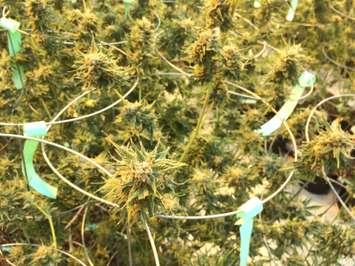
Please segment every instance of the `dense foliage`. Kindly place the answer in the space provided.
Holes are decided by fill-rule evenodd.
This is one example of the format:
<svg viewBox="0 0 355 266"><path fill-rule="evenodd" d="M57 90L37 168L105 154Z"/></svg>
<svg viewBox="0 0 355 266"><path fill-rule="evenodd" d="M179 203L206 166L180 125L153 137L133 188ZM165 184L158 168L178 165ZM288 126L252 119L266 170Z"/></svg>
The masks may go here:
<svg viewBox="0 0 355 266"><path fill-rule="evenodd" d="M285 19L289 6L288 0L262 0L260 8L253 8L253 1L221 0L138 0L134 1L102 0L0 0L0 7L8 7L9 17L18 21L24 34L22 51L14 57L8 56L6 31L0 31L0 122L14 122L49 121L69 102L85 91L89 93L67 110L59 120L79 117L102 108L121 98L120 104L98 115L75 122L52 125L46 139L66 146L88 156L107 169L112 175L108 176L78 157L59 149L46 145L47 156L62 175L82 189L117 205L113 207L85 196L60 180L47 165L40 151L36 155L35 165L40 176L59 189L57 200L48 199L29 189L21 169L22 141L14 138L0 138L0 243L24 243L33 244L1 249L0 261L6 264L5 258L16 265L76 265L76 261L57 250L66 251L89 265L130 265L153 265L154 261L146 228L149 224L162 265L233 265L237 264L240 243L236 217L199 221L169 220L157 218L156 214L201 215L233 211L252 196L265 198L278 189L291 171L296 170L290 184L297 185L332 176L347 189L342 198L350 208L355 195L354 160L355 133L354 122L355 112L354 97L340 97L322 104L314 114L309 127L310 142L305 139L305 123L313 107L322 100L333 95L354 93L354 17L352 0L301 0L293 22ZM256 219L251 248L251 265L266 265L275 260L282 265L335 265L339 257L355 255L355 230L347 213L342 210L337 222L331 223L310 215L308 203L297 200L295 195L284 190L265 205L261 216ZM304 69L317 75L316 86L310 95L302 99L288 121L298 147L298 161L294 162L294 149L289 132L283 127L267 138L254 132L281 107ZM23 89L15 89L11 77L11 65L15 62L23 67L26 83ZM21 126L0 126L2 133L22 134ZM261 97L262 101L231 94L235 92L250 96L243 88ZM136 82L138 86L123 100L123 96Z"/></svg>

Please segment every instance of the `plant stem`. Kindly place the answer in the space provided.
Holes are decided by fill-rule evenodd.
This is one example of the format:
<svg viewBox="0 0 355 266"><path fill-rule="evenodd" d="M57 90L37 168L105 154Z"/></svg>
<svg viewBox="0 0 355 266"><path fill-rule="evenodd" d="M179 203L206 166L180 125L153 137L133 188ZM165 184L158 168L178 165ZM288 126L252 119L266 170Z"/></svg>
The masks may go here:
<svg viewBox="0 0 355 266"><path fill-rule="evenodd" d="M57 249L57 240L54 226L52 218L50 214L49 214L38 205L35 202L34 204L39 211L48 219L51 231L53 244L54 248Z"/></svg>
<svg viewBox="0 0 355 266"><path fill-rule="evenodd" d="M204 101L201 112L200 112L197 124L191 134L188 142L184 149L182 154L179 160L180 162L184 162L188 153L189 152L192 145L199 134L200 130L201 129L204 117L205 117L208 106L208 103L212 89L212 88L210 85L206 90L206 95L205 93Z"/></svg>
<svg viewBox="0 0 355 266"><path fill-rule="evenodd" d="M132 250L131 247L131 230L129 218L128 217L127 226L127 233L128 249L129 265L129 266L133 266Z"/></svg>

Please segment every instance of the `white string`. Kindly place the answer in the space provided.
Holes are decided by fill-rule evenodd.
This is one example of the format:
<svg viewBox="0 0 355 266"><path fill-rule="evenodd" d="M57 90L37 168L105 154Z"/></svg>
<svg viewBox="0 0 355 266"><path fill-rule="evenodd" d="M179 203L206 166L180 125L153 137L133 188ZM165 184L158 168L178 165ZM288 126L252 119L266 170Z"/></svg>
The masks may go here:
<svg viewBox="0 0 355 266"><path fill-rule="evenodd" d="M233 91L227 90L227 93L238 96L251 99L258 100L260 99L255 98L255 97L239 93Z"/></svg>
<svg viewBox="0 0 355 266"><path fill-rule="evenodd" d="M47 122L46 125L64 124L65 123L74 122L82 120L102 113L112 108L117 105L130 95L134 90L137 86L139 81L138 77L135 82L131 88L119 99L111 104L99 110L92 113L80 116L76 118L67 119L53 122ZM20 123L4 122L0 122L0 126L22 126L26 124L27 123ZM88 91L87 93L91 92L92 91Z"/></svg>
<svg viewBox="0 0 355 266"><path fill-rule="evenodd" d="M95 112L75 118L62 120L60 121L54 122L51 124L60 124L65 123L78 121L95 116L104 112L112 108L117 105L132 93L137 86L139 81L139 78L137 78L131 89L126 92L122 97L113 103Z"/></svg>
<svg viewBox="0 0 355 266"><path fill-rule="evenodd" d="M119 207L118 205L109 201L107 201L83 189L82 189L73 183L71 182L60 173L57 168L55 168L48 157L46 152L44 143L41 143L41 148L43 156L47 164L50 168L60 179L71 187L75 190L89 197L98 201L106 204L113 207ZM71 101L60 111L58 113L51 121L49 127L48 125L48 130L49 130L51 126L60 116L62 114L72 105L76 103L79 99L86 95L86 94L90 92L84 92L84 93L80 95ZM107 172L110 177L112 176L111 173L104 168Z"/></svg>
<svg viewBox="0 0 355 266"><path fill-rule="evenodd" d="M284 183L273 193L265 199L261 201L264 203L262 204L264 204L269 201L281 192L286 186L289 182L293 176L295 171L293 171L295 170L291 171L288 177Z"/></svg>
<svg viewBox="0 0 355 266"><path fill-rule="evenodd" d="M341 95L337 95L329 97L319 102L311 111L309 116L308 116L305 128L305 133L306 141L309 142L310 142L309 133L309 125L312 118L314 114L318 107L319 107L326 102L331 100L334 99L344 97L355 97L355 94L339 94Z"/></svg>
<svg viewBox="0 0 355 266"><path fill-rule="evenodd" d="M335 95L327 98L319 102L311 111L309 116L308 116L305 128L305 134L307 143L311 142L310 141L309 132L309 128L310 122L314 114L318 107L319 107L326 102L335 99L343 97L355 97L355 94L341 94L339 95ZM353 216L351 212L338 194L331 182L329 178L326 174L324 168L324 166L322 166L322 173L325 179L336 196L339 201L346 211L349 214L353 221L355 221L355 217Z"/></svg>
<svg viewBox="0 0 355 266"><path fill-rule="evenodd" d="M166 215L155 215L159 218L169 219L184 220L199 220L212 219L223 218L228 216L232 216L236 215L239 211L237 210L235 211L233 211L224 213L208 215L194 216L184 216Z"/></svg>
<svg viewBox="0 0 355 266"><path fill-rule="evenodd" d="M99 169L106 175L110 177L114 176L107 170L99 164L93 160L80 153L76 151L56 143L48 141L43 139L26 136L21 135L11 134L0 133L0 137L7 137L27 140L31 140L35 141L55 147L61 149L78 156L88 162L92 164ZM52 165L47 156L45 152L44 155L43 153L44 158L51 169L60 179L79 192L91 198L108 205L114 207L118 207L120 206L116 204L101 198L90 193L82 189L71 182L59 173L56 168Z"/></svg>
<svg viewBox="0 0 355 266"><path fill-rule="evenodd" d="M352 17L338 10L331 4L329 5L331 9L340 15L343 16L348 19L355 21L355 18Z"/></svg>
<svg viewBox="0 0 355 266"><path fill-rule="evenodd" d="M94 89L85 92L78 96L67 104L62 110L58 112L56 116L46 125L48 125L47 130L49 130L53 124L52 123L56 121L68 108L79 100L86 95L91 92L95 90L96 89Z"/></svg>
<svg viewBox="0 0 355 266"><path fill-rule="evenodd" d="M322 167L322 173L324 178L327 182L331 188L333 192L337 198L338 200L349 215L353 221L355 221L355 217L342 199L339 195L334 187L330 181L330 179L327 175L324 168L324 164Z"/></svg>
<svg viewBox="0 0 355 266"><path fill-rule="evenodd" d="M29 246L35 247L39 247L43 246L38 244L20 243L9 243L7 244L0 244L0 247L5 247L22 246ZM78 263L83 266L89 266L84 263L84 262L67 252L63 250L54 248L55 250L72 259Z"/></svg>
<svg viewBox="0 0 355 266"><path fill-rule="evenodd" d="M142 216L142 220L144 225L150 242L154 257L155 263L156 266L160 266L159 258L158 254L154 240L154 239L151 232L148 224L145 218L145 217Z"/></svg>
<svg viewBox="0 0 355 266"><path fill-rule="evenodd" d="M28 136L13 134L0 133L0 137L5 137L21 139L27 140L31 140L46 144L47 145L53 146L60 149L64 150L77 156L90 163L96 167L100 170L106 175L110 177L114 176L109 171L93 160L82 154L74 150L59 144L45 140L40 138L36 138ZM114 204L113 203L108 202L105 204L112 205ZM76 186L67 180L67 183ZM115 204L113 205L117 206L119 206ZM101 199L101 201L105 201L103 200Z"/></svg>
<svg viewBox="0 0 355 266"><path fill-rule="evenodd" d="M189 73L188 73L183 70L172 63L157 50L156 51L157 53L161 58L162 59L170 66L176 70L183 75L188 76L186 77L191 77L194 75Z"/></svg>
<svg viewBox="0 0 355 266"><path fill-rule="evenodd" d="M315 86L311 86L311 89L304 95L299 98L299 100L303 100L308 97L313 93L314 87Z"/></svg>
<svg viewBox="0 0 355 266"><path fill-rule="evenodd" d="M116 204L101 198L93 194L82 189L73 183L71 182L60 173L53 165L49 159L44 149L44 146L42 146L42 150L43 156L47 164L54 173L55 174L64 182L77 191L91 198L108 205L114 207L118 207L120 206ZM112 177L112 174L109 174L110 177Z"/></svg>

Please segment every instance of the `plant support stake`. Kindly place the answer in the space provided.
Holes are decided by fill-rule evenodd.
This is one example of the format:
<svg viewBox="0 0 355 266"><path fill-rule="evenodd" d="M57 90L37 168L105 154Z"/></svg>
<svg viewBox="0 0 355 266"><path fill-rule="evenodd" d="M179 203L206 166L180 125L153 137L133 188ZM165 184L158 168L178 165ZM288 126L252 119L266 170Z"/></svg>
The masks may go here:
<svg viewBox="0 0 355 266"><path fill-rule="evenodd" d="M22 43L22 35L20 31L19 32L20 23L12 19L6 18L7 17L3 17L1 18L0 19L0 27L6 30L7 30L8 44L8 50L11 58L12 57L13 57L20 52ZM23 67L18 65L19 64L15 63L11 66L12 70L12 80L14 84L17 89L22 89L24 86L24 74Z"/></svg>
<svg viewBox="0 0 355 266"><path fill-rule="evenodd" d="M39 143L33 140L26 140L24 144L22 169L24 175L27 179L28 184L35 190L44 196L52 199L56 199L57 195L57 188L52 186L42 179L36 172L34 168L33 162L33 158ZM24 136L39 138L44 137L47 133L47 127L44 121L39 122L28 123L23 126Z"/></svg>
<svg viewBox="0 0 355 266"><path fill-rule="evenodd" d="M240 247L240 266L246 266L249 254L250 245L251 237L253 229L253 218L263 210L263 204L261 200L257 198L252 198L242 205L240 207L237 216L239 219L236 224L241 224L239 229L241 242Z"/></svg>
<svg viewBox="0 0 355 266"><path fill-rule="evenodd" d="M289 7L288 13L286 17L287 22L288 21L292 21L294 18L295 14L298 4L298 0L291 0L290 5L290 9Z"/></svg>
<svg viewBox="0 0 355 266"><path fill-rule="evenodd" d="M281 127L282 123L287 120L290 115L291 115L303 93L306 87L310 87L314 86L316 79L315 75L312 72L304 71L298 80L298 84L293 87L291 94L289 98L281 108L275 115L274 117L269 120L269 121L262 125L260 129L256 130L256 132L261 134L264 136L268 136Z"/></svg>

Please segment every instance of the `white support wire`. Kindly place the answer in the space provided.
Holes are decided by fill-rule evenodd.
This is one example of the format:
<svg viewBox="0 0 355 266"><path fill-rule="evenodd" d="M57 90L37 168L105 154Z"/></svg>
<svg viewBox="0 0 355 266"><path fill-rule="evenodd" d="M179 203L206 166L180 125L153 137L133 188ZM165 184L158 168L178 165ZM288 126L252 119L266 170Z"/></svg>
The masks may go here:
<svg viewBox="0 0 355 266"><path fill-rule="evenodd" d="M325 103L331 100L343 97L355 97L355 94L351 94L345 94L335 95L322 100L311 110L310 114L307 119L305 127L305 133L306 141L309 142L310 142L309 131L309 125L312 118L314 114L318 107L319 107Z"/></svg>
<svg viewBox="0 0 355 266"><path fill-rule="evenodd" d="M24 246L37 247L39 247L43 246L38 244L20 243L9 243L5 244L0 244L0 248L7 247ZM83 266L89 266L86 264L78 258L67 252L63 250L59 249L54 249L58 252L59 252L64 255L72 259L76 262Z"/></svg>
<svg viewBox="0 0 355 266"><path fill-rule="evenodd" d="M89 114L83 115L75 118L67 119L62 120L53 122L47 122L46 125L51 125L62 124L71 122L75 122L88 118L95 116L104 112L114 107L120 103L125 99L134 91L137 86L139 82L139 78L137 78L135 82L132 86L121 98L109 105L101 109L96 111ZM25 122L21 123L4 122L0 122L0 126L22 126L26 124ZM86 94L92 91L93 90L86 92Z"/></svg>
<svg viewBox="0 0 355 266"><path fill-rule="evenodd" d="M183 70L180 68L176 66L172 63L157 50L156 51L156 52L160 57L162 59L170 66L181 74L189 78L193 76L193 74L188 73Z"/></svg>
<svg viewBox="0 0 355 266"><path fill-rule="evenodd" d="M338 200L343 207L346 212L347 212L353 221L353 224L355 221L355 217L342 199L339 195L335 188L331 182L329 177L327 175L324 168L324 164L322 167L322 173L324 178L332 190Z"/></svg>
<svg viewBox="0 0 355 266"><path fill-rule="evenodd" d="M66 151L75 155L92 164L100 170L106 175L110 177L114 176L109 171L93 160L80 153L76 151L59 144L53 142L47 141L43 139L20 135L0 133L0 137L16 138L18 139L31 140L46 144ZM61 175L53 166L52 171L56 171L57 176L61 178L61 180L68 184L70 186L74 189L83 194L91 198L108 205L114 207L118 207L120 206L116 204L109 201L107 201L88 192L80 188ZM50 167L50 162L48 159L47 164L49 161L49 165ZM46 157L44 154L44 158L46 159Z"/></svg>
<svg viewBox="0 0 355 266"><path fill-rule="evenodd" d="M142 221L145 227L150 243L153 252L155 263L156 266L160 266L159 258L158 254L154 240L154 239L151 232L148 224L146 219L143 214L142 217Z"/></svg>
<svg viewBox="0 0 355 266"><path fill-rule="evenodd" d="M62 145L52 142L39 138L32 137L28 136L13 134L4 133L0 133L0 137L11 138L21 139L26 140L31 140L46 144L63 150L73 154L88 162L93 165L97 168L103 173L108 176L113 176L109 171L93 160L86 156L72 149Z"/></svg>
<svg viewBox="0 0 355 266"><path fill-rule="evenodd" d="M244 94L236 92L229 90L227 90L227 93L237 96L243 97L246 98L255 100L259 100L259 99L252 96L251 96Z"/></svg>
<svg viewBox="0 0 355 266"><path fill-rule="evenodd" d="M84 119L92 117L102 113L114 107L120 103L126 98L134 91L138 84L139 80L139 78L137 78L135 82L131 88L119 99L111 104L99 110L92 113L80 116L80 117L62 120L60 121L56 121L50 124L61 124L66 123L79 121Z"/></svg>
<svg viewBox="0 0 355 266"><path fill-rule="evenodd" d="M44 143L41 143L41 148L44 159L49 167L53 172L55 175L72 188L80 193L81 193L87 196L100 202L108 205L112 207L119 207L118 205L109 201L107 201L83 189L82 189L73 183L71 182L60 173L58 169L54 166L48 157L46 152ZM88 91L78 96L71 101L61 110L58 113L50 122L48 126L48 132L50 128L56 121L67 109L78 101L83 97L91 91ZM112 175L110 172L101 166L100 165L100 170L101 168L105 170L105 174L111 177ZM92 161L96 163L95 164L99 165L93 159Z"/></svg>
<svg viewBox="0 0 355 266"><path fill-rule="evenodd" d="M314 114L318 107L331 100L344 97L355 97L355 94L349 93L351 94L345 94L335 95L322 100L312 109L307 119L305 127L305 132L306 142L309 143L310 141L309 132L309 128L310 122ZM355 217L354 216L343 200L341 198L335 189L330 179L327 175L325 171L324 166L322 166L322 173L324 178L330 187L340 203L349 215L353 221L355 221Z"/></svg>

